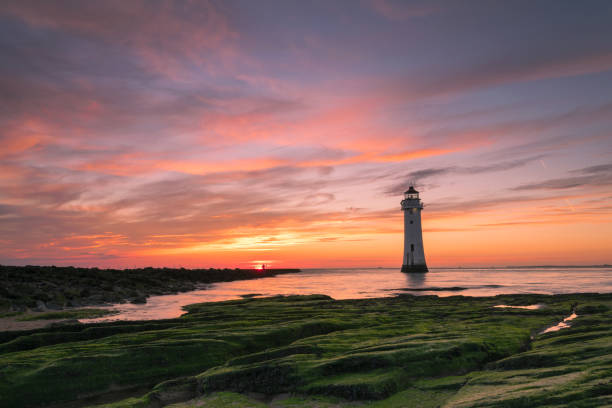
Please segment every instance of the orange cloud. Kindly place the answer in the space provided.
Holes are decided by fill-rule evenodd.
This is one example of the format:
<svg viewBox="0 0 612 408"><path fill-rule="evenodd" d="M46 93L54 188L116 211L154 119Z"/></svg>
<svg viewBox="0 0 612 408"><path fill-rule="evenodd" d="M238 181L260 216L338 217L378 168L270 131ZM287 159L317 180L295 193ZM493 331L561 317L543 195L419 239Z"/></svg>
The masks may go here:
<svg viewBox="0 0 612 408"><path fill-rule="evenodd" d="M51 138L49 134L49 127L39 120L34 118L27 118L8 126L6 126L0 140L2 147L0 150L0 157L19 154L43 143L48 142Z"/></svg>
<svg viewBox="0 0 612 408"><path fill-rule="evenodd" d="M178 172L187 174L200 175L237 171L253 171L271 168L287 164L286 160L270 158L236 159L236 160L219 161L169 160L157 158L153 156L149 157L145 157L141 154L123 154L108 159L92 162L87 162L76 166L76 169L125 176L130 176L157 171L161 171Z"/></svg>

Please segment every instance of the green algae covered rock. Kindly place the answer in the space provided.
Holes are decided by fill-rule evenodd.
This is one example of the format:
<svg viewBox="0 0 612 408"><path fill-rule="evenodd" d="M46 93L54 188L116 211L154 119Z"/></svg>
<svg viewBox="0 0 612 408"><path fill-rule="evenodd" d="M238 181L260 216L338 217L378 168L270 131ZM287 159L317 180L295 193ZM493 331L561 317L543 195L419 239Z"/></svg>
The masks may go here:
<svg viewBox="0 0 612 408"><path fill-rule="evenodd" d="M123 322L38 330L5 337L0 346L0 406L35 407L65 401L77 401L99 395L108 400L115 392L137 388L150 390L103 406L117 408L214 406L337 407L369 406L376 407L460 407L603 406L610 404L612 369L612 295L520 295L485 298L406 296L391 298L336 301L325 296L300 296L244 299L188 306L185 317L157 322ZM540 335L544 328L556 324L574 310L578 315L569 328ZM520 305L546 304L545 308L533 310L492 307L499 304Z"/></svg>

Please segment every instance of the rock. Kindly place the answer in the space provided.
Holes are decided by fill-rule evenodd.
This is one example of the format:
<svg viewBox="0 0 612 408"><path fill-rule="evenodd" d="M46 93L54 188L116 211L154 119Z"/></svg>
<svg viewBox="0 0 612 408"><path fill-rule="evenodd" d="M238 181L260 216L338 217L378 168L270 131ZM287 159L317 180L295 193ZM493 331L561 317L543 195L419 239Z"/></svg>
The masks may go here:
<svg viewBox="0 0 612 408"><path fill-rule="evenodd" d="M150 394L150 399L161 406L165 406L173 403L185 401L194 398L198 395L197 388L197 379L194 377L188 377L186 378L181 378L167 381L157 385Z"/></svg>
<svg viewBox="0 0 612 408"><path fill-rule="evenodd" d="M76 299L72 299L68 301L68 306L71 307L81 307L82 305L80 301L81 300Z"/></svg>
<svg viewBox="0 0 612 408"><path fill-rule="evenodd" d="M54 302L50 302L52 301L46 303L46 308L50 310L62 310L63 308L64 307Z"/></svg>
<svg viewBox="0 0 612 408"><path fill-rule="evenodd" d="M89 302L92 304L101 304L105 303L105 300L103 295L99 293L95 293L89 297Z"/></svg>
<svg viewBox="0 0 612 408"><path fill-rule="evenodd" d="M139 296L137 297L132 299L131 302L131 303L136 304L146 304L147 301L145 296Z"/></svg>
<svg viewBox="0 0 612 408"><path fill-rule="evenodd" d="M39 300L37 300L36 303L36 308L33 310L40 312L46 311L47 310L47 306L46 305L43 301Z"/></svg>
<svg viewBox="0 0 612 408"><path fill-rule="evenodd" d="M67 320L62 320L48 324L46 327L50 328L68 326L75 325L79 325L83 324L76 319L65 319Z"/></svg>
<svg viewBox="0 0 612 408"><path fill-rule="evenodd" d="M269 402L270 406L275 406L280 405L280 402L291 397L291 394L289 393L283 393L273 396L272 398Z"/></svg>

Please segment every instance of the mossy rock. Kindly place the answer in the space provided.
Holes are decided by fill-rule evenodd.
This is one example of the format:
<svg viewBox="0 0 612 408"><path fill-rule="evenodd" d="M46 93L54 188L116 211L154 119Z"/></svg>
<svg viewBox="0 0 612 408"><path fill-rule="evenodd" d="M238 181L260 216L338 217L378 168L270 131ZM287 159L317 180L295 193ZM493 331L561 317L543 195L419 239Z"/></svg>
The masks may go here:
<svg viewBox="0 0 612 408"><path fill-rule="evenodd" d="M448 298L405 296L395 298L334 301L324 296L298 296L250 299L188 306L189 313L182 318L153 322L118 322L0 334L0 406L35 407L78 399L84 394L102 394L135 387L148 387L150 393L111 404L116 407L142 407L148 404L165 404L200 393L193 405L204 401L269 402L280 394L298 393L291 402L315 405L317 398L330 398L321 406L425 407L442 405L450 407L503 406L603 406L609 401L612 372L612 318L612 295L503 296L503 303L533 301L549 305L546 309L502 312L492 307L502 302L495 298ZM560 321L575 306L580 311L581 305L589 306L566 330L537 336L542 328ZM265 396L254 400L248 396L253 392ZM235 390L246 394L224 393Z"/></svg>

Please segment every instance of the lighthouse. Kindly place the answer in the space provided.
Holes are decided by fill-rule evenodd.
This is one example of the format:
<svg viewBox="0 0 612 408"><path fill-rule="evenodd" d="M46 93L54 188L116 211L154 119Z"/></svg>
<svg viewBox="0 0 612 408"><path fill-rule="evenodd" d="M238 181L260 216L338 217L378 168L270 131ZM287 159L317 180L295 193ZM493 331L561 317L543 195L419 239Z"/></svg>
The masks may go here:
<svg viewBox="0 0 612 408"><path fill-rule="evenodd" d="M404 243L403 262L401 272L428 272L425 259L422 235L421 220L421 213L423 206L419 198L419 194L412 185L404 194L404 198L401 202L401 208L404 213Z"/></svg>

